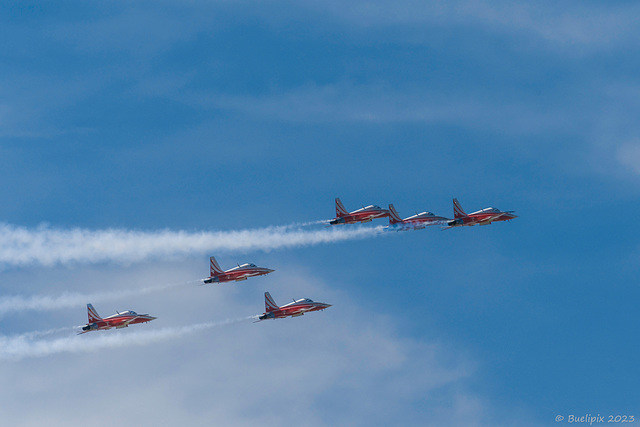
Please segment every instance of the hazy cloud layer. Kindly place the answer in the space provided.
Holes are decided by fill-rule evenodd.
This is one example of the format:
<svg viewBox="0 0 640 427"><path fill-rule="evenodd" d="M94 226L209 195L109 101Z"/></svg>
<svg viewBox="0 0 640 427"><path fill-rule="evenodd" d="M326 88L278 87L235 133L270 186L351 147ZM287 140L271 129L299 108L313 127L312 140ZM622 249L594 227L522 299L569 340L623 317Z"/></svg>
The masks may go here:
<svg viewBox="0 0 640 427"><path fill-rule="evenodd" d="M640 175L640 140L638 140L633 142L624 144L618 147L616 153L616 157L619 162L630 170L636 175Z"/></svg>
<svg viewBox="0 0 640 427"><path fill-rule="evenodd" d="M121 330L101 331L77 336L64 327L0 337L0 371L6 379L17 384L10 395L6 389L0 395L7 409L3 415L7 421L20 419L19 425L35 425L46 416L52 426L76 423L89 415L97 426L110 425L112 407L119 406L118 416L132 422L179 422L190 425L210 425L213 420L220 425L255 425L260 419L283 424L293 416L310 426L333 425L356 426L399 422L416 425L491 425L491 410L486 401L468 391L467 382L474 376L474 362L443 344L411 338L400 332L393 319L381 313L365 310L343 292L332 290L316 280L302 275L289 275L272 293L278 303L284 303L283 295L305 296L335 304L330 309L298 318L251 323L252 310L262 305L262 301L254 301L249 308L233 288L197 289L179 292L190 302L188 310L179 310L182 297L157 299L154 314L161 316L155 321ZM36 401L54 387L58 391L36 412L24 412L26 403L16 399L28 390ZM90 405L94 396L78 386L77 380L90 382L101 394L101 405ZM126 387L128 399L135 395L135 405L128 404L116 390ZM209 313L210 321L189 323L205 314ZM193 292L209 297L193 300ZM158 280L159 271L146 279ZM49 371L46 376L40 368L46 365Z"/></svg>

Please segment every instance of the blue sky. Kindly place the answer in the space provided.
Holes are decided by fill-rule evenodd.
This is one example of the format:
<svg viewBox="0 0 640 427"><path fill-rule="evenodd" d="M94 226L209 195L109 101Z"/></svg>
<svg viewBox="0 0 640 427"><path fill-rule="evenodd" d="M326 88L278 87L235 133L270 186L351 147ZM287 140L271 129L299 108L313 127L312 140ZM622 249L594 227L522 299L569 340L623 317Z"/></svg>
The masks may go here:
<svg viewBox="0 0 640 427"><path fill-rule="evenodd" d="M443 2L381 1L327 2L191 2L13 2L2 7L0 138L2 291L1 308L13 297L93 296L95 300L0 314L1 339L17 345L17 335L81 324L86 319L85 302L92 302L102 316L129 309L159 317L150 324L67 340L68 330L30 338L33 346L50 349L57 338L64 346L48 354L0 360L0 374L6 386L0 394L3 418L19 426L76 424L88 420L101 427L119 422L242 425L304 417L305 425L553 425L557 415L590 413L636 415L639 348L635 338L640 250L634 214L638 209L640 162L637 5L626 2L527 3L468 1ZM227 231L252 230L241 238L254 239L264 228L331 218L337 195L352 210L367 204L393 205L405 217L425 210L452 217L451 197L457 197L468 212L491 206L518 213L517 221L441 232L438 228L282 248L237 249L210 251L229 244ZM223 324L178 334L168 330L261 314L266 290L281 304L300 296L333 304L328 311L283 321ZM199 287L183 283L207 276L209 255L216 255L223 269L245 261L276 269L272 275L231 285ZM29 249L10 243L18 228L35 241L48 231L84 230L78 246L95 244L91 251L70 252L63 242L44 240ZM187 232L187 244L171 236L162 241L163 253L142 244L140 258L130 262L111 254L162 232ZM214 234L211 243L188 246L201 231ZM132 240L104 240L95 233L113 231ZM42 254L42 261L17 262L27 252ZM62 254L59 262L44 262L48 253ZM326 232L322 227L310 226L303 233ZM287 230L276 229L282 240L291 237ZM174 285L148 293L141 289Z"/></svg>

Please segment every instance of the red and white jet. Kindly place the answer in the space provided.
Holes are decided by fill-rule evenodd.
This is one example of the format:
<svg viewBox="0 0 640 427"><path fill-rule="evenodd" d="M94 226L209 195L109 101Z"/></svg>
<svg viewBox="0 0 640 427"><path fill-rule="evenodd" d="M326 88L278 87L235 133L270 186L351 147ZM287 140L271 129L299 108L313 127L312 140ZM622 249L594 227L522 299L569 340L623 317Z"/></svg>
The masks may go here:
<svg viewBox="0 0 640 427"><path fill-rule="evenodd" d="M336 217L328 222L332 225L342 224L346 224L370 222L374 219L388 217L390 212L375 205L370 205L354 211L350 212L347 211L339 198L335 198L336 213Z"/></svg>
<svg viewBox="0 0 640 427"><path fill-rule="evenodd" d="M454 219L449 221L448 226L444 229L461 226L487 225L493 222L502 221L507 221L518 217L512 213L515 211L501 211L498 209L490 207L468 214L465 213L457 199L453 198L454 215Z"/></svg>
<svg viewBox="0 0 640 427"><path fill-rule="evenodd" d="M284 318L289 316L294 317L302 316L307 312L322 310L332 306L329 304L315 302L309 299L300 299L282 306L278 306L268 292L265 292L265 314L258 316L259 321L277 318Z"/></svg>
<svg viewBox="0 0 640 427"><path fill-rule="evenodd" d="M146 314L138 314L135 312L130 310L122 312L117 312L117 314L103 318L98 315L92 304L87 304L88 316L88 323L80 328L83 330L77 334L82 334L96 330L106 330L114 328L118 329L127 327L132 324L149 322L157 318Z"/></svg>
<svg viewBox="0 0 640 427"><path fill-rule="evenodd" d="M442 216L437 216L430 212L423 212L404 219L402 220L392 204L389 204L389 226L385 229L399 231L410 230L416 230L425 228L426 226L446 223L451 220Z"/></svg>
<svg viewBox="0 0 640 427"><path fill-rule="evenodd" d="M258 267L254 264L247 263L245 264L239 265L228 270L222 270L213 255L210 259L210 277L202 280L205 284L212 283L216 283L232 281L240 281L245 280L250 277L268 274L276 270Z"/></svg>

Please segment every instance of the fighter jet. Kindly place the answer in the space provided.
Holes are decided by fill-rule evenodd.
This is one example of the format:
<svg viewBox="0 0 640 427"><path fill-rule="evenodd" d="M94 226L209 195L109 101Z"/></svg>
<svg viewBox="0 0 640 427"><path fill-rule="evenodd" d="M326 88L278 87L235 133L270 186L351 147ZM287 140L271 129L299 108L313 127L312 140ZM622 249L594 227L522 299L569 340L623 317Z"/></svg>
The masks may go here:
<svg viewBox="0 0 640 427"><path fill-rule="evenodd" d="M231 281L240 281L245 280L249 277L264 275L268 274L276 270L266 268L258 267L254 264L247 263L245 264L239 265L228 270L222 270L215 258L211 255L210 260L210 277L202 280L204 284L213 283L217 283Z"/></svg>
<svg viewBox="0 0 640 427"><path fill-rule="evenodd" d="M118 329L127 327L132 324L149 322L157 318L147 315L149 314L138 314L135 312L130 310L122 312L117 312L117 314L103 318L98 315L92 304L87 304L88 316L88 323L80 328L83 330L77 334L82 334L96 330L106 330L114 328Z"/></svg>
<svg viewBox="0 0 640 427"><path fill-rule="evenodd" d="M454 215L454 219L449 221L448 226L444 229L461 226L487 225L493 222L502 221L507 221L518 217L512 213L515 211L501 211L498 209L490 207L482 209L482 210L468 214L465 213L457 199L453 198Z"/></svg>
<svg viewBox="0 0 640 427"><path fill-rule="evenodd" d="M422 229L429 225L444 224L451 220L442 216L437 216L430 212L423 212L404 219L402 220L392 204L389 204L389 225L385 230L401 231Z"/></svg>
<svg viewBox="0 0 640 427"><path fill-rule="evenodd" d="M374 205L370 205L354 211L350 212L347 211L339 198L335 198L336 213L336 217L328 222L332 225L343 224L349 224L361 222L361 223L373 221L373 219L382 218L389 216L389 211Z"/></svg>
<svg viewBox="0 0 640 427"><path fill-rule="evenodd" d="M265 292L265 314L258 316L259 321L276 318L284 318L289 316L294 317L302 316L306 312L323 310L331 306L330 304L316 302L305 298L297 300L282 306L278 306L268 292Z"/></svg>

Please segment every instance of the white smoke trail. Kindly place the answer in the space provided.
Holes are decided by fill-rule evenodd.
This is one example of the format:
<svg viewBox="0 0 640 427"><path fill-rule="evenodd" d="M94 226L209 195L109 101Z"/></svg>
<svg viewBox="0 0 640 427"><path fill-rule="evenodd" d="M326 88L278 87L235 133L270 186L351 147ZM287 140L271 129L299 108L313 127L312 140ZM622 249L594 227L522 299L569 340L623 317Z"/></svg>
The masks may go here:
<svg viewBox="0 0 640 427"><path fill-rule="evenodd" d="M50 335L65 333L75 330L73 327L61 327L63 328L58 328L40 331L33 331L19 335L27 339L31 339L45 336Z"/></svg>
<svg viewBox="0 0 640 427"><path fill-rule="evenodd" d="M288 225L282 226L280 226L284 229L291 229L305 227L323 224L328 225L329 225L330 219L324 219L326 220L308 221L310 222L293 223Z"/></svg>
<svg viewBox="0 0 640 427"><path fill-rule="evenodd" d="M47 266L69 263L113 262L130 263L158 257L173 257L186 254L239 251L268 250L312 245L372 237L381 234L381 227L340 227L312 230L292 229L288 226L272 227L234 231L206 231L196 232L161 230L152 232L111 229L101 230L73 229L67 230L50 228L46 226L31 229L4 224L0 224L0 264L15 265L41 264Z"/></svg>
<svg viewBox="0 0 640 427"><path fill-rule="evenodd" d="M181 283L167 284L134 289L125 289L106 292L99 292L87 294L66 292L56 296L37 295L28 297L17 295L0 297L0 317L8 313L32 310L46 311L77 307L90 303L119 300L127 297L143 295L175 287L189 285L200 281L190 281Z"/></svg>
<svg viewBox="0 0 640 427"><path fill-rule="evenodd" d="M172 327L153 330L139 331L103 331L91 332L80 336L74 335L61 338L45 340L33 340L34 336L52 333L51 331L33 332L12 336L0 336L0 360L19 360L31 357L43 357L60 353L79 353L96 351L104 349L136 345L141 346L189 335L208 329L245 321L255 319L256 315L235 319L228 319L223 321L203 323L180 327Z"/></svg>

